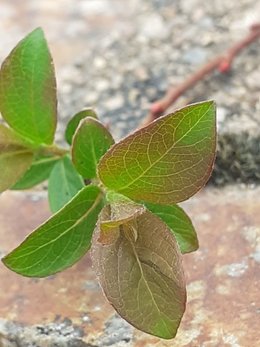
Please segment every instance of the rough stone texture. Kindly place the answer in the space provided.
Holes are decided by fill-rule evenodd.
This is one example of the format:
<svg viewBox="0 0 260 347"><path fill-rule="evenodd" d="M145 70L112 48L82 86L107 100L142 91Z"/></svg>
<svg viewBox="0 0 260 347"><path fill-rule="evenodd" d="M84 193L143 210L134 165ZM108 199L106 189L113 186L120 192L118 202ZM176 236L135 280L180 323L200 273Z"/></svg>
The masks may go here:
<svg viewBox="0 0 260 347"><path fill-rule="evenodd" d="M176 86L200 66L213 57L224 52L226 48L246 34L250 25L259 20L260 6L259 1L251 0L230 1L220 0L205 2L198 0L133 0L129 1L115 0L80 0L76 2L68 0L46 0L12 1L2 0L0 7L0 58L4 58L20 38L35 27L41 25L45 30L57 67L60 107L60 119L57 140L62 143L65 125L72 114L86 106L92 106L97 110L102 120L109 125L114 135L117 139L134 129L147 112L150 103L162 96L170 85ZM259 62L260 44L256 42L242 53L234 62L232 71L227 75L221 75L216 72L201 82L179 99L174 108L188 103L206 99L215 99L218 106L219 149L215 173L211 182L222 184L232 181L259 181L260 166L259 162L260 152L259 110L260 74Z"/></svg>
<svg viewBox="0 0 260 347"><path fill-rule="evenodd" d="M70 269L60 274L41 280L22 278L0 265L0 276L1 280L0 293L0 346L6 347L85 346L114 346L118 347L165 346L213 347L217 346L248 347L257 346L256 341L260 341L260 317L259 296L260 274L259 270L260 256L260 188L246 188L240 185L239 189L230 187L219 190L211 188L200 193L183 205L192 218L199 235L200 245L199 251L183 256L187 280L188 298L187 310L175 340L163 341L139 332L115 315L113 310L105 300L94 276L88 256ZM20 242L26 234L45 219L49 214L44 194L5 192L0 198L0 240L1 254L5 254Z"/></svg>

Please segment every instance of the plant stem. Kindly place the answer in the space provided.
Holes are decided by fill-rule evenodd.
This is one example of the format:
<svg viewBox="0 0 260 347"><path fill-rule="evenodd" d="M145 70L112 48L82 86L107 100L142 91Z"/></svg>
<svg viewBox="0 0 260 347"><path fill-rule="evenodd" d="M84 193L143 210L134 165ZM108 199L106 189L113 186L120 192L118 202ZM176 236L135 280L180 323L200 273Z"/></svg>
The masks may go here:
<svg viewBox="0 0 260 347"><path fill-rule="evenodd" d="M250 27L250 33L246 36L240 41L236 43L228 49L225 54L220 55L211 60L190 76L182 83L179 86L169 89L163 98L159 100L152 104L149 112L144 121L140 127L144 127L145 126L165 113L166 111L179 97L210 73L211 73L216 69L221 73L226 73L230 71L232 63L235 57L245 48L255 41L260 37L260 23L256 23Z"/></svg>
<svg viewBox="0 0 260 347"><path fill-rule="evenodd" d="M44 155L54 155L62 157L63 156L69 153L69 150L60 147L55 144L54 145L43 147L41 149L41 153Z"/></svg>

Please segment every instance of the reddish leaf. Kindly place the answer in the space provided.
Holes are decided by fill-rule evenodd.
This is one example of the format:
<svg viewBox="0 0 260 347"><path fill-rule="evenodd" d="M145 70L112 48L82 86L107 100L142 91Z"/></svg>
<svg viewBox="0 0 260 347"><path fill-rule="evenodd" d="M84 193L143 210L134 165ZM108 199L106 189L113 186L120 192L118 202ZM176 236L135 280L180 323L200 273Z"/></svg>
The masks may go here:
<svg viewBox="0 0 260 347"><path fill-rule="evenodd" d="M103 244L100 240L100 234L102 227L102 221L111 219L111 210L107 205L103 210L94 236L92 252L93 263L103 289L109 301L123 318L142 331L167 339L173 338L176 334L181 319L185 309L186 296L185 283L178 245L167 226L158 217L147 211L115 227L110 229L111 237L110 242Z"/></svg>
<svg viewBox="0 0 260 347"><path fill-rule="evenodd" d="M136 201L143 201L162 204L171 204L185 200L197 192L207 181L211 173L215 155L216 140L215 121L215 104L211 101L188 106L173 113L158 119L146 127L137 131L113 146L102 158L98 166L99 177L105 186Z"/></svg>

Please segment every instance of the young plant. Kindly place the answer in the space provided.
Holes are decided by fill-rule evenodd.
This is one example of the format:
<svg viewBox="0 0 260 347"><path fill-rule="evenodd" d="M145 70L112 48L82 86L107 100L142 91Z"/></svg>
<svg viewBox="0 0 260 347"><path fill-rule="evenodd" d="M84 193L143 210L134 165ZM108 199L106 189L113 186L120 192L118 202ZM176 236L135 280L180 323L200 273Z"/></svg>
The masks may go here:
<svg viewBox="0 0 260 347"><path fill-rule="evenodd" d="M49 178L48 190L50 206L54 214L43 224L31 233L20 246L3 258L3 262L10 270L27 277L45 277L61 271L73 265L91 249L93 265L105 294L118 313L135 327L145 332L168 340L175 336L185 309L186 293L181 254L194 251L198 248L198 240L191 221L181 207L176 204L189 198L205 185L211 173L215 155L216 140L215 119L215 104L211 101L194 104L162 117L115 144L112 135L100 122L92 110L84 110L73 117L67 127L65 136L71 151L59 147L53 144L56 126L56 85L52 60L42 30L37 28L18 44L3 63L0 74L0 110L5 123L0 125L0 192L9 189L27 189Z"/></svg>

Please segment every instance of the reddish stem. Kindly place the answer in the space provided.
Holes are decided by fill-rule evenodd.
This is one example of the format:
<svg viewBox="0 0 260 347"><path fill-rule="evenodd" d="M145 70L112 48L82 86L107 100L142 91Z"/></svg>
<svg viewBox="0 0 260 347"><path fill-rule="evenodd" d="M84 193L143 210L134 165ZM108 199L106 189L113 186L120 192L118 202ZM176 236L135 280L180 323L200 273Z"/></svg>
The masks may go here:
<svg viewBox="0 0 260 347"><path fill-rule="evenodd" d="M252 24L250 32L246 37L229 48L224 55L217 56L212 60L207 63L194 73L190 76L182 83L177 87L171 87L167 92L163 98L157 101L151 105L150 111L141 126L143 127L160 116L182 95L189 89L194 86L197 82L201 80L207 75L212 72L216 69L222 73L226 73L231 70L232 63L234 59L241 51L252 43L260 37L260 23L257 23L253 25Z"/></svg>

